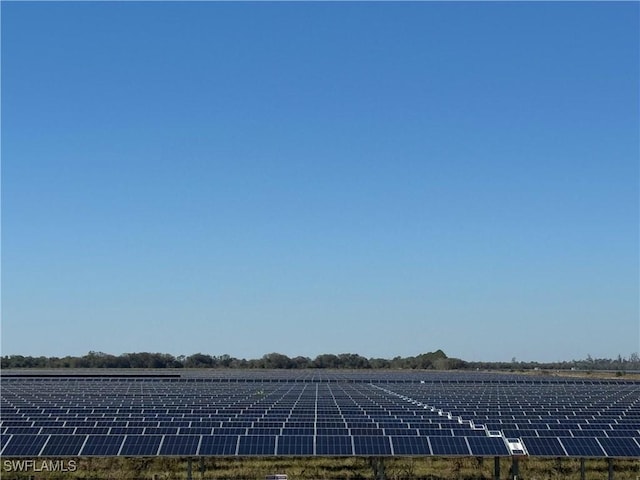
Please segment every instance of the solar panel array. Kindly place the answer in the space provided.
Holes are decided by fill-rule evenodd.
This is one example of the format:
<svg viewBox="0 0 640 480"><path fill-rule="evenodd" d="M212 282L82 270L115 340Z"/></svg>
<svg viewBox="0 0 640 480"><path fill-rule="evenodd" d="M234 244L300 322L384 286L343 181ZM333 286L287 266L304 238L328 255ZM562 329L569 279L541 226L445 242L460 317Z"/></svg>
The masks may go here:
<svg viewBox="0 0 640 480"><path fill-rule="evenodd" d="M521 439L525 454L539 456L640 457L640 382L545 380L506 376L427 374L400 375L356 372L322 373L242 373L234 375L214 373L185 374L182 378L37 377L33 378L2 377L0 412L0 454L5 457L124 456L424 456L507 456L516 453L509 445L512 438Z"/></svg>

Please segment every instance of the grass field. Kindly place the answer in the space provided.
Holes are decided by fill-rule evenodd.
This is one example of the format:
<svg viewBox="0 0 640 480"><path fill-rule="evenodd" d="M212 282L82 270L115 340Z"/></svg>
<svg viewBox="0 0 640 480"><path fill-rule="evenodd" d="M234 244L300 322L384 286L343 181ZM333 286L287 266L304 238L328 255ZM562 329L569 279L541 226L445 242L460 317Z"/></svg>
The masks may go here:
<svg viewBox="0 0 640 480"><path fill-rule="evenodd" d="M277 473L287 474L289 480L377 480L371 459L362 457L328 458L231 458L209 457L200 459L193 459L191 463L191 479L196 480L262 480L267 475ZM11 459L2 459L2 480L8 480L64 480L68 479L157 480L189 479L189 464L187 459L166 457L132 458L113 458L38 459L28 471L18 472L13 470L20 465ZM383 459L386 480L455 480L494 479L494 458L487 458L396 457ZM580 480L580 459L555 459L521 458L519 462L519 480ZM638 480L640 476L640 459L617 459L612 462L614 480ZM587 459L585 464L586 480L607 479L609 474L609 465L606 459L593 460ZM500 458L500 479L511 478L511 458ZM57 467L58 471L37 471ZM63 469L75 471L59 471Z"/></svg>

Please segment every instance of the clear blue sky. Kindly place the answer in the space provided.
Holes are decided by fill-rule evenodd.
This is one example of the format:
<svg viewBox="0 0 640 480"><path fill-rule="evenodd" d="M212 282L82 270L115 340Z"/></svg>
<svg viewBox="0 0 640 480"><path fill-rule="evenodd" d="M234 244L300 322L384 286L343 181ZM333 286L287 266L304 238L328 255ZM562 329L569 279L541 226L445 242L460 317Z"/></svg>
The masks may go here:
<svg viewBox="0 0 640 480"><path fill-rule="evenodd" d="M569 360L574 358L627 356L640 349L639 290L639 2L348 3L2 2L2 355L80 355L92 350L117 354L140 351L188 354L199 352L253 359L275 351L291 356L349 352L371 357L409 356L441 348L449 355L471 360Z"/></svg>

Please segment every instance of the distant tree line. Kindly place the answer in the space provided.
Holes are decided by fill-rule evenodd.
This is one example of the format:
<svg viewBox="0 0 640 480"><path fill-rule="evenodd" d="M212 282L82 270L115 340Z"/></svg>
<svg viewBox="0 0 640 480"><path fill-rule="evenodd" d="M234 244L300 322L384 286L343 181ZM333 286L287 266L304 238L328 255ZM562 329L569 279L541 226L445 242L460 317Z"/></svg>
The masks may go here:
<svg viewBox="0 0 640 480"><path fill-rule="evenodd" d="M83 356L47 357L42 356L38 357L17 355L3 356L0 364L1 368L149 368L157 369L170 368L225 368L248 369L390 369L477 370L581 370L585 371L606 370L622 372L629 371L640 371L640 358L637 352L626 358L619 355L616 359L592 358L589 354L586 359L557 362L522 362L513 358L511 362L471 362L449 357L441 350L408 357L396 357L392 359L376 358L366 358L360 355L350 353L336 354L322 354L313 359L301 356L291 358L281 353L269 353L258 359L238 359L226 354L218 356L200 353L187 356L181 355L176 357L170 354L145 352L116 355L92 351Z"/></svg>
<svg viewBox="0 0 640 480"><path fill-rule="evenodd" d="M553 362L527 362L517 361L516 357L509 362L467 362L467 367L473 369L528 370L569 370L592 371L606 371L627 372L631 371L640 372L640 356L637 351L626 357L619 355L615 359L605 358L594 358L590 355L581 360L577 360Z"/></svg>
<svg viewBox="0 0 640 480"><path fill-rule="evenodd" d="M351 353L318 355L315 359L299 356L292 358L280 353L269 353L258 359L238 359L225 354L218 356L200 353L187 356L174 356L169 354L144 352L138 353L126 353L118 356L106 353L92 351L83 356L47 357L42 356L38 357L15 355L1 357L1 368L152 368L156 369L169 368L228 368L251 369L424 369L446 370L467 368L468 363L456 358L450 358L441 350L408 357L396 357L392 359L374 358L368 359L360 355Z"/></svg>

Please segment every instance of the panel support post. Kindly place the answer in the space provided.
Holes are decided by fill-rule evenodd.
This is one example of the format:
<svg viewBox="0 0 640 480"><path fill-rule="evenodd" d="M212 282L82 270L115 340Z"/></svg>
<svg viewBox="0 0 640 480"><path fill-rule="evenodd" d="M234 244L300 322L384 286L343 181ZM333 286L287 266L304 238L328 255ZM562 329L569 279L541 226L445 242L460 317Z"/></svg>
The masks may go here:
<svg viewBox="0 0 640 480"><path fill-rule="evenodd" d="M383 458L379 457L373 457L368 460L373 470L375 480L386 480L385 467Z"/></svg>
<svg viewBox="0 0 640 480"><path fill-rule="evenodd" d="M613 460L612 458L608 458L608 480L614 480L614 473L613 464Z"/></svg>
<svg viewBox="0 0 640 480"><path fill-rule="evenodd" d="M494 480L500 480L500 457L496 457L498 456L494 457Z"/></svg>
<svg viewBox="0 0 640 480"><path fill-rule="evenodd" d="M519 460L517 456L513 456L512 458L512 462L510 478L512 480L519 480Z"/></svg>
<svg viewBox="0 0 640 480"><path fill-rule="evenodd" d="M187 461L187 480L193 480L192 477L192 460L190 456Z"/></svg>
<svg viewBox="0 0 640 480"><path fill-rule="evenodd" d="M580 460L580 478L581 480L585 480L586 475L585 462L585 458L581 457Z"/></svg>
<svg viewBox="0 0 640 480"><path fill-rule="evenodd" d="M204 461L204 457L201 456L199 460L199 465L200 475L201 479L204 479L205 467Z"/></svg>

